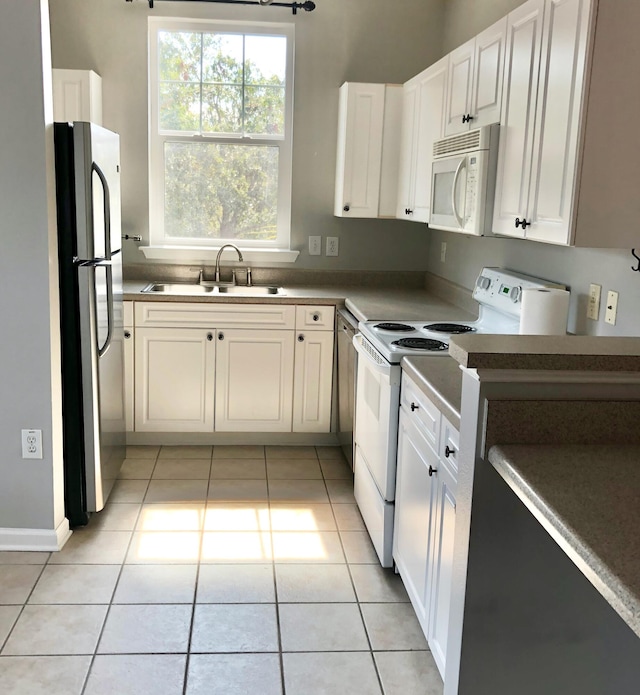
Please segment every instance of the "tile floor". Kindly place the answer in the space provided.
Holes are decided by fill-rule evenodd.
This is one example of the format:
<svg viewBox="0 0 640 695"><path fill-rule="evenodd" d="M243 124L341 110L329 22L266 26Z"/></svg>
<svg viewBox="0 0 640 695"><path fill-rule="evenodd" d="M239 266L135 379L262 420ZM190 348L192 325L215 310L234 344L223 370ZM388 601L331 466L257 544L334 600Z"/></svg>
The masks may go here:
<svg viewBox="0 0 640 695"><path fill-rule="evenodd" d="M15 695L364 695L441 695L442 683L399 576L379 566L353 497L351 473L339 448L247 446L167 447L131 447L108 506L85 528L76 531L60 553L0 553L0 693Z"/></svg>

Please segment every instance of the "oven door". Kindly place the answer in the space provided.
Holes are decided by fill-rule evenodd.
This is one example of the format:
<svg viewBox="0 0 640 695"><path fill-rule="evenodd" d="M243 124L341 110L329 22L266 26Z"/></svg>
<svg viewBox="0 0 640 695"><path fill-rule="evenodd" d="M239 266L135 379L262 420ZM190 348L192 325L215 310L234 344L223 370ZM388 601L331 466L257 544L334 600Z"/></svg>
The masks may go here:
<svg viewBox="0 0 640 695"><path fill-rule="evenodd" d="M390 364L371 347L361 334L354 336L354 344L358 353L358 364L356 386L356 410L354 440L383 500L393 502L395 494L395 480L401 370L400 366Z"/></svg>

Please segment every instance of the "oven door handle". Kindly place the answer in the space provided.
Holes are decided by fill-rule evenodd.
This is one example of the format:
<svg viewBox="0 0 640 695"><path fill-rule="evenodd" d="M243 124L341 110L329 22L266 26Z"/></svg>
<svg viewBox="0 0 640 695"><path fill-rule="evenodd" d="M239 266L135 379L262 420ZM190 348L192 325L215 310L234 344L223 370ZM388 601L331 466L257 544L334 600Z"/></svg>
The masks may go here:
<svg viewBox="0 0 640 695"><path fill-rule="evenodd" d="M391 378L394 374L394 368L400 365L392 365L379 355L374 348L373 352L381 362L378 361L370 351L372 348L363 344L365 340L361 333L357 333L352 340L355 348L358 353L359 359L365 360L369 369L378 374Z"/></svg>
<svg viewBox="0 0 640 695"><path fill-rule="evenodd" d="M463 169L466 169L467 165L467 157L463 156L456 169L452 187L452 207L454 216L461 230L464 229L464 221L460 215L457 208L456 193L460 175Z"/></svg>

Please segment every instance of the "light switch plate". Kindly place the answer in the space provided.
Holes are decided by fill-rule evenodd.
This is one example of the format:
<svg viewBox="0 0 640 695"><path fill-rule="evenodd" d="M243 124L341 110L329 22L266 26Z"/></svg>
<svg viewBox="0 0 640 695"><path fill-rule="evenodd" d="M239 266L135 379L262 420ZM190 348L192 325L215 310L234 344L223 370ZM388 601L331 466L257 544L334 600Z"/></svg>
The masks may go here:
<svg viewBox="0 0 640 695"><path fill-rule="evenodd" d="M600 308L601 294L602 287L597 284L590 284L587 312L587 318L596 321L598 320Z"/></svg>
<svg viewBox="0 0 640 695"><path fill-rule="evenodd" d="M321 251L322 241L321 243L322 236L308 236L309 251L309 255L321 255Z"/></svg>
<svg viewBox="0 0 640 695"><path fill-rule="evenodd" d="M605 317L605 322L614 326L616 322L617 309L618 297L618 292L614 291L608 291L607 296L606 308Z"/></svg>

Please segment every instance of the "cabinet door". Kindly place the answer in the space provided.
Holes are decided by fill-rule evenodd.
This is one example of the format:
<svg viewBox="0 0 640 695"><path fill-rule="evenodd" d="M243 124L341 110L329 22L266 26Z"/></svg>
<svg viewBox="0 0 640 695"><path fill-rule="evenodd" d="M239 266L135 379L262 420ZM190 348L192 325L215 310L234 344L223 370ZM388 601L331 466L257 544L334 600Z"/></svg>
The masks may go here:
<svg viewBox="0 0 640 695"><path fill-rule="evenodd" d="M574 214L576 175L580 123L585 79L585 69L591 0L547 0L544 24L539 84L530 200L528 216L532 224L526 231L526 239L562 244L571 244L572 219Z"/></svg>
<svg viewBox="0 0 640 695"><path fill-rule="evenodd" d="M493 233L524 238L525 232L521 226L515 227L516 219L527 219L529 191L533 152L533 142L544 5L544 0L530 0L507 16L507 33L500 135L493 228Z"/></svg>
<svg viewBox="0 0 640 695"><path fill-rule="evenodd" d="M455 532L456 496L456 479L453 470L449 468L448 464L441 460L436 474L437 484L432 522L433 534L431 539L430 576L429 623L427 637L431 651L441 674L444 679L452 582L452 570Z"/></svg>
<svg viewBox="0 0 640 695"><path fill-rule="evenodd" d="M428 561L430 550L432 515L432 503L435 497L436 487L436 477L429 474L429 469L438 469L437 454L410 420L406 412L401 408L399 423L396 495L394 529L393 556L423 630L427 634L429 612L428 571Z"/></svg>
<svg viewBox="0 0 640 695"><path fill-rule="evenodd" d="M412 220L414 200L413 200L415 164L417 155L414 144L416 139L417 125L418 81L416 77L403 85L403 99L399 172L396 217L400 219Z"/></svg>
<svg viewBox="0 0 640 695"><path fill-rule="evenodd" d="M470 113L472 117L468 127L473 128L500 122L501 113L507 17L505 17L479 34L475 40L475 50L474 73Z"/></svg>
<svg viewBox="0 0 640 695"><path fill-rule="evenodd" d="M53 96L54 118L55 122L88 121L102 126L102 78L93 71L82 70L52 69L53 83Z"/></svg>
<svg viewBox="0 0 640 695"><path fill-rule="evenodd" d="M134 329L130 326L124 326L124 403L125 429L128 433L134 431L134 395L135 391L134 386L135 362L134 339Z"/></svg>
<svg viewBox="0 0 640 695"><path fill-rule="evenodd" d="M160 328L137 328L135 338L135 431L188 432L213 432L214 380L214 361L215 346L212 333L202 329Z"/></svg>
<svg viewBox="0 0 640 695"><path fill-rule="evenodd" d="M292 428L292 397L294 354L294 331L229 329L216 331L215 431L274 432L290 432Z"/></svg>
<svg viewBox="0 0 640 695"><path fill-rule="evenodd" d="M338 216L364 218L374 218L378 216L383 133L385 90L385 84L345 83L340 87L338 145L334 215Z"/></svg>
<svg viewBox="0 0 640 695"><path fill-rule="evenodd" d="M474 72L475 42L475 37L449 54L448 80L445 121L445 132L447 136L466 131L470 127L467 118L471 109L472 84Z"/></svg>
<svg viewBox="0 0 640 695"><path fill-rule="evenodd" d="M331 423L331 402L333 378L334 343L334 331L307 331L296 335L295 354L293 415L293 432L329 432Z"/></svg>

